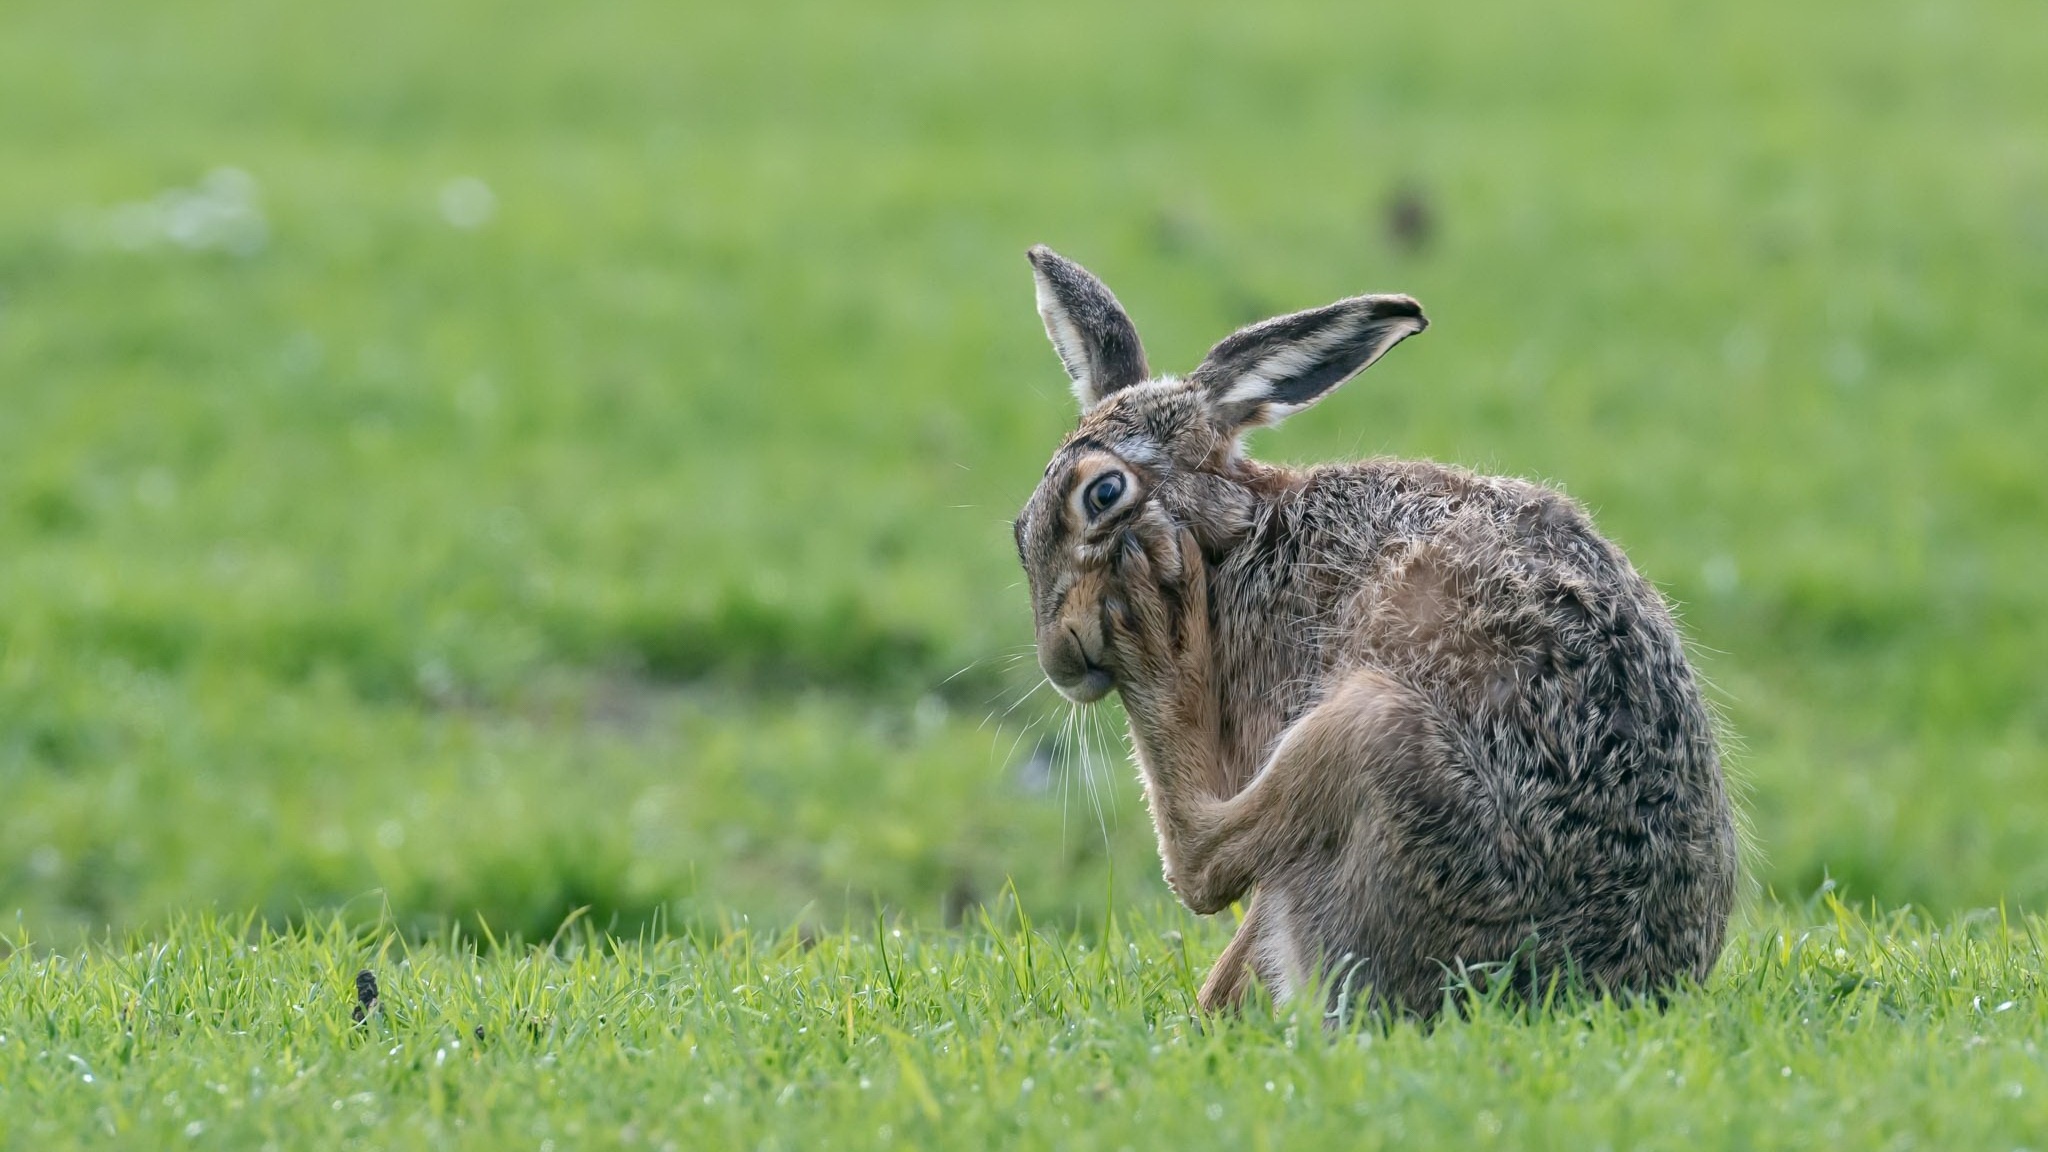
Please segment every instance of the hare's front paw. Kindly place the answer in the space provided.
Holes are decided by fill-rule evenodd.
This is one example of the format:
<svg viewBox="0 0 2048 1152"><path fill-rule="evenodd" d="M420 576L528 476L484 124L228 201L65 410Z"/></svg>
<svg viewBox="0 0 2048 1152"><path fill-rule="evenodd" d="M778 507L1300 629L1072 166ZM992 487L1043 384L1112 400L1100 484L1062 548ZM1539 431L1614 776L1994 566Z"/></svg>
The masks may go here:
<svg viewBox="0 0 2048 1152"><path fill-rule="evenodd" d="M1189 531L1166 523L1151 523L1149 517L1125 533L1111 565L1111 591L1104 601L1104 634L1127 706L1151 709L1191 705L1206 687L1209 656L1209 611L1205 564L1198 545Z"/></svg>

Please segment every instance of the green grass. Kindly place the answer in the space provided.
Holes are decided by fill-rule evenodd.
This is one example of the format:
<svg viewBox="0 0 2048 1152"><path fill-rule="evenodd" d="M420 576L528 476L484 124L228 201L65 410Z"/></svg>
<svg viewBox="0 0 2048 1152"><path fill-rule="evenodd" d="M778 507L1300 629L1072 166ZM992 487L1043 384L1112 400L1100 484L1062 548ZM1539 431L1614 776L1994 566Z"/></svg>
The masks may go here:
<svg viewBox="0 0 2048 1152"><path fill-rule="evenodd" d="M1 1124L182 1132L171 1092L218 1136L326 1138L294 1103L252 1091L292 1083L372 1144L430 1140L432 1099L498 1135L560 1121L799 1144L811 1133L920 1143L927 1097L982 1143L1076 1110L1074 1143L1214 1137L1268 1115L1343 1139L1462 1143L1503 1076L1521 1104L1493 1109L1503 1141L1769 1143L1842 1125L1844 1145L2008 1143L2041 1131L2039 1076L2010 1071L2042 1038L2038 947L1983 924L1941 938L1969 962L1909 964L1937 947L1922 926L1887 921L1844 946L1888 991L1855 991L1819 952L1771 958L1820 885L1933 919L2048 904L2048 340L2048 31L2038 4L1851 3L1368 5L724 5L0 3L0 909L36 947L6 960ZM1196 1035L1160 932L1185 932L1192 966L1214 955L1217 930L1170 909L1111 709L1077 721L1032 690L1028 614L1006 528L1072 413L1033 310L1023 248L1043 240L1101 271L1136 316L1158 368L1183 371L1234 325L1363 290L1408 290L1426 302L1432 331L1256 447L1285 460L1416 454L1559 482L1677 599L1730 729L1754 841L1751 927L1712 986L1663 1018L1602 1009L1333 1042L1263 1017ZM1097 948L1053 994L1005 985L988 933L943 933L1011 888L1067 949ZM749 1016L761 989L878 987L867 923L879 907L924 953L901 1004L858 1003L855 1042L809 1027L814 991ZM635 1002L615 1032L514 1036L540 979ZM637 945L556 957L446 943L457 930L545 940L577 913ZM350 1040L341 978L378 947L396 998L377 1045ZM391 967L409 949L416 969L504 988L439 1013ZM424 1065L474 1009L500 1013L504 1045ZM191 1024L124 1035L148 988L185 990ZM1101 952L1109 912L1151 917L1130 959ZM1386 207L1406 193L1428 205L1427 242L1406 243ZM70 1053L101 1070L129 1043L153 1057L84 1087ZM1624 1078L1655 1107L1601 1103ZM778 1113L768 1081L817 1094Z"/></svg>
<svg viewBox="0 0 2048 1152"><path fill-rule="evenodd" d="M1241 1019L1205 1025L1188 1015L1200 974L1191 964L1221 936L1147 918L1102 925L1091 935L1025 930L999 912L968 932L924 933L881 924L815 939L740 929L610 942L572 927L543 947L476 947L468 938L425 941L323 921L275 936L236 922L185 917L164 932L73 956L0 960L0 1140L12 1147L127 1146L430 1147L958 1147L991 1144L1104 1149L1153 1147L2006 1148L2030 1146L2048 1126L2041 925L1985 917L1935 927L1900 914L1870 921L1831 902L1754 928L1733 945L1717 980L1664 1012L1607 1002L1528 1013L1486 1002L1430 1031L1408 1024L1326 1032L1315 1014L1254 1007ZM378 975L380 1007L357 1026L353 975L362 967Z"/></svg>

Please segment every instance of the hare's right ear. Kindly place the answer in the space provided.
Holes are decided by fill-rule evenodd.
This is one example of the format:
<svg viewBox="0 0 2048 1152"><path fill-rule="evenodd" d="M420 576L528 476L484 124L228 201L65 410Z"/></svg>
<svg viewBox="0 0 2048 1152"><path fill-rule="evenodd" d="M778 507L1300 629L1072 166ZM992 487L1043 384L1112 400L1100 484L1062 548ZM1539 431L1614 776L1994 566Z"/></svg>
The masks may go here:
<svg viewBox="0 0 2048 1152"><path fill-rule="evenodd" d="M1142 347L1133 324L1107 287L1084 268L1041 245L1031 248L1027 254L1034 268L1037 306L1047 332L1070 379L1076 399L1084 413L1116 391L1147 379L1149 372Z"/></svg>
<svg viewBox="0 0 2048 1152"><path fill-rule="evenodd" d="M1401 294L1352 297L1324 307L1271 319L1241 330L1217 344L1188 379L1205 393L1216 426L1227 435L1275 422L1320 400L1339 384L1364 369L1400 341L1428 326L1419 303Z"/></svg>

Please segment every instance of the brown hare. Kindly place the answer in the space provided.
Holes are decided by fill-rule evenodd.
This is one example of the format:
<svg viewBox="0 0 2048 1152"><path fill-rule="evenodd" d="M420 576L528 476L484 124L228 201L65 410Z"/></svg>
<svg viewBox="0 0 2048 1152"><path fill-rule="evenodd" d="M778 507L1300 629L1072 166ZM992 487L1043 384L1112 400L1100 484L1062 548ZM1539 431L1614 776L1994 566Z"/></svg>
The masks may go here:
<svg viewBox="0 0 2048 1152"><path fill-rule="evenodd" d="M1033 602L1040 665L1059 691L1080 704L1121 693L1169 885L1192 911L1209 915L1250 894L1242 924L1199 994L1205 1010L1237 1005L1255 976L1279 1002L1313 984L1336 1006L1360 1003L1430 1017L1444 1004L1453 973L1477 973L1531 995L1564 980L1598 991L1658 995L1675 979L1705 977L1717 959L1737 885L1737 839L1710 716L1666 602L1568 498L1538 485L1429 463L1381 459L1297 469L1255 462L1242 452L1243 434L1308 406L1427 324L1418 303L1405 295L1362 296L1256 324L1224 339L1188 377L1152 376L1134 327L1109 289L1079 266L1040 246L1031 250L1040 313L1081 406L1081 423L1059 448L1014 529Z"/></svg>

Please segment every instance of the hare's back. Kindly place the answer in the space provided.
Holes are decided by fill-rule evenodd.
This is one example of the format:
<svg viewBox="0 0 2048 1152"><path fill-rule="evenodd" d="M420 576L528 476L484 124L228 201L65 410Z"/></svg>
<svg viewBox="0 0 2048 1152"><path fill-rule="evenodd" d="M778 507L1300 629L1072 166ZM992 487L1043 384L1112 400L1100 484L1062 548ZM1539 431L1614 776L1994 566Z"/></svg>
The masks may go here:
<svg viewBox="0 0 2048 1152"><path fill-rule="evenodd" d="M1373 461L1312 482L1309 489L1327 485L1325 516L1349 518L1350 525L1325 537L1345 541L1358 555L1323 570L1348 570L1349 588L1331 589L1346 661L1378 665L1429 694L1446 721L1461 730L1476 768L1586 785L1597 775L1629 792L1645 778L1715 772L1712 727L1674 619L1662 597L1568 497L1526 480L1482 476L1430 463Z"/></svg>

